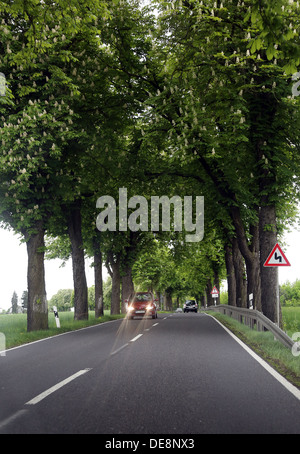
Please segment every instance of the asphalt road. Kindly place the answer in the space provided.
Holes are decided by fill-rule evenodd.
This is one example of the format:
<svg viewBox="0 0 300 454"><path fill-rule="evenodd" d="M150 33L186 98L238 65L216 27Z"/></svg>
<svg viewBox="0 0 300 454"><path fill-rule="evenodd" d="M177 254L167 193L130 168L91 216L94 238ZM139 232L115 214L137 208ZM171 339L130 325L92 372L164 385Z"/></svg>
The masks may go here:
<svg viewBox="0 0 300 454"><path fill-rule="evenodd" d="M115 321L6 351L6 356L0 356L0 434L55 434L181 434L300 433L300 393L294 388L288 389L243 348L220 324L207 314L184 314L160 315L158 319Z"/></svg>

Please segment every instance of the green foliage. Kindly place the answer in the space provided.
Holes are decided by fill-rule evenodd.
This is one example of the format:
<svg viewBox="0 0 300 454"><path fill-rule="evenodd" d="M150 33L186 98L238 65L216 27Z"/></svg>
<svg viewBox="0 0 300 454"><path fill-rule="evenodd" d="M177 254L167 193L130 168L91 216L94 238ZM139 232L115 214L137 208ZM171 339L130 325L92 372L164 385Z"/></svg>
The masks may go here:
<svg viewBox="0 0 300 454"><path fill-rule="evenodd" d="M296 31L291 37L289 31L282 39L280 24L290 20L293 28L297 29L298 19L296 14L290 17L290 8L299 8L282 1L284 6L273 36L268 20L278 15L278 11L265 2L245 2L241 3L225 1L220 5L216 2L158 2L160 14L154 27L152 45L145 63L143 79L136 73L136 81L150 94L144 102L145 109L137 124L140 134L139 158L145 171L145 180L149 174L160 177L174 192L182 182L182 191L204 195L206 204L205 214L217 228L224 228L230 237L233 233L232 222L228 213L232 206L239 206L246 233L250 238L249 227L258 223L257 208L262 203L276 204L280 218L286 207L295 204L297 196L293 182L299 184L299 155L294 145L299 143L299 99L291 98L291 82L284 69L292 57L288 51L299 37ZM165 174L172 175L177 183L169 183ZM283 47L288 40L291 47ZM272 41L278 36L278 43ZM275 52L271 54L271 44Z"/></svg>
<svg viewBox="0 0 300 454"><path fill-rule="evenodd" d="M3 56L0 66L1 71L7 75L8 89L12 102L1 102L0 109L1 116L0 127L3 153L0 158L0 190L2 219L19 231L29 230L37 220L50 221L49 214L58 216L61 204L79 198L82 192L88 191L99 175L91 177L89 166L95 169L94 162L98 157L99 138L103 147L112 144L116 145L117 136L107 132L121 123L117 108L121 105L112 98L122 99L121 94L116 95L107 81L108 75L104 70L109 54L106 47L100 47L101 28L98 24L98 19L107 20L109 16L105 2L87 2L83 5L75 0L67 5L62 1L52 5L27 1L18 11L7 2L0 2L1 26L4 38L0 52ZM99 137L100 127L107 131L105 139ZM108 96L113 107L107 105ZM102 113L104 104L106 113Z"/></svg>
<svg viewBox="0 0 300 454"><path fill-rule="evenodd" d="M26 290L24 291L23 292L21 298L21 302L22 302L21 304L23 309L27 309L28 303L28 291Z"/></svg>
<svg viewBox="0 0 300 454"><path fill-rule="evenodd" d="M228 304L228 292L222 292L221 290L220 295L220 304Z"/></svg>
<svg viewBox="0 0 300 454"><path fill-rule="evenodd" d="M252 53L265 49L268 60L282 56L288 56L288 60L283 68L286 74L290 75L296 72L300 62L299 39L299 3L294 1L278 0L272 2L255 0L249 3L248 12L244 18L245 22L250 21L255 31L255 35L251 40L249 45Z"/></svg>
<svg viewBox="0 0 300 454"><path fill-rule="evenodd" d="M72 289L61 289L54 295L53 295L48 304L48 305L50 312L53 308L53 306L56 306L58 311L70 311L71 307L73 307L73 303L72 299L73 297L73 293L74 293Z"/></svg>
<svg viewBox="0 0 300 454"><path fill-rule="evenodd" d="M287 333L290 337L292 337L294 333L300 332L300 306L298 305L297 307L285 306L282 307L283 328Z"/></svg>
<svg viewBox="0 0 300 454"><path fill-rule="evenodd" d="M104 310L110 310L111 306L112 281L111 277L109 275L105 281L103 281L103 304ZM95 287L93 284L92 286L88 288L88 302L89 310L95 310Z"/></svg>
<svg viewBox="0 0 300 454"><path fill-rule="evenodd" d="M61 312L70 311L74 306L74 291L71 289L61 289L49 300L48 305L50 312L53 308L53 305L57 307L58 311L63 311ZM110 276L103 283L103 291L104 309L110 309L111 299L111 287L112 285ZM93 285L88 288L88 302L89 310L95 310L95 286Z"/></svg>
<svg viewBox="0 0 300 454"><path fill-rule="evenodd" d="M300 280L297 279L294 283L287 282L284 284L280 286L280 301L282 305L282 306L291 307L300 307Z"/></svg>
<svg viewBox="0 0 300 454"><path fill-rule="evenodd" d="M58 258L62 260L62 267L67 262L71 255L71 246L69 236L65 235L62 235L58 237L47 236L46 241L46 252L45 257L50 260L51 259Z"/></svg>
<svg viewBox="0 0 300 454"><path fill-rule="evenodd" d="M18 296L16 292L14 291L12 296L11 303L12 309L12 313L15 314L18 312Z"/></svg>
<svg viewBox="0 0 300 454"><path fill-rule="evenodd" d="M165 244L157 240L145 251L140 254L133 267L133 280L140 290L155 290L161 292L167 291L180 298L185 298L189 295L193 295L198 299L201 294L205 291L208 279L214 279L214 271L221 279L225 277L222 243L214 231L210 231L203 242L186 244L182 241L173 240L171 244Z"/></svg>
<svg viewBox="0 0 300 454"><path fill-rule="evenodd" d="M214 275L224 276L224 242L236 234L230 214L231 207L239 208L247 242L251 242L251 227L258 222L258 209L263 204L275 205L281 231L293 213L299 185L300 99L291 97L291 76L300 64L299 27L299 4L288 0L264 1L157 1L144 8L137 2L60 0L54 3L30 1L0 1L0 71L7 75L7 96L0 98L0 220L18 231L32 233L37 222L42 220L48 234L48 257L68 258L72 250L67 235L66 212L74 201L80 201L83 226L84 247L93 256L96 237L104 254L120 260L121 271L134 263L134 280L141 288L170 289L178 296L201 293ZM155 239L144 232L104 232L99 235L95 228L97 197L108 193L117 199L118 188L124 186L131 195L140 194L148 198L154 194L205 195L205 240L196 246L182 243L183 235L158 234ZM286 304L295 304L295 296L285 297ZM91 289L89 298L91 307L94 303ZM159 15L152 14L156 5Z"/></svg>
<svg viewBox="0 0 300 454"><path fill-rule="evenodd" d="M105 310L110 309L111 303L112 285L112 280L110 276L108 276L106 280L103 283L103 300Z"/></svg>

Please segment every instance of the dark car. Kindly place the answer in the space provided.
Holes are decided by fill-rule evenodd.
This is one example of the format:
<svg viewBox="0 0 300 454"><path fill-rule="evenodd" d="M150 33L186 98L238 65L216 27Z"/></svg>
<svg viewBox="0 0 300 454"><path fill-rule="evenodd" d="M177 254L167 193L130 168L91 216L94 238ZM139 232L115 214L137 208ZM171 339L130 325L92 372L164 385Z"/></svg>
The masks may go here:
<svg viewBox="0 0 300 454"><path fill-rule="evenodd" d="M196 301L194 300L189 300L184 303L184 307L183 308L184 312L196 312L197 314L198 309L198 305Z"/></svg>
<svg viewBox="0 0 300 454"><path fill-rule="evenodd" d="M157 318L157 308L156 304L158 300L154 296L152 292L135 292L128 298L127 317L132 320L134 316L150 316L154 319Z"/></svg>

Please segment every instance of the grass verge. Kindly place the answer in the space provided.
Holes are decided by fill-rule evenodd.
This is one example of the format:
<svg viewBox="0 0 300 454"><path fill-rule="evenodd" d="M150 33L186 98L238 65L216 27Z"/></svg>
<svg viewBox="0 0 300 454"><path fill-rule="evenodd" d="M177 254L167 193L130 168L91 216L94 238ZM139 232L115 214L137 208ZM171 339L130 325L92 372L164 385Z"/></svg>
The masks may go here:
<svg viewBox="0 0 300 454"><path fill-rule="evenodd" d="M104 316L96 319L94 312L90 311L88 320L78 321L74 320L74 313L70 312L60 312L59 317L61 327L57 329L54 314L49 312L49 330L40 330L31 332L27 332L27 314L18 314L0 315L0 333L3 333L5 337L5 346L0 346L0 352L3 348L7 349L24 344L56 335L94 325L125 317L122 315L110 315L109 311L105 311Z"/></svg>
<svg viewBox="0 0 300 454"><path fill-rule="evenodd" d="M209 311L208 314L213 316L225 326L256 353L268 363L291 383L299 389L300 389L300 356L294 356L290 350L278 341L274 340L274 336L269 332L260 332L251 329L228 316L215 312Z"/></svg>

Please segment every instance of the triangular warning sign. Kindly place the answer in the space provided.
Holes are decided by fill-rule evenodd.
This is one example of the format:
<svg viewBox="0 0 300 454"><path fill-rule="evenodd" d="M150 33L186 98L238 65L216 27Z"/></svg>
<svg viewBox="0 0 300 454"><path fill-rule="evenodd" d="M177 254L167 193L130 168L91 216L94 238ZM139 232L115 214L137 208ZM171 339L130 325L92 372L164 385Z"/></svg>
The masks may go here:
<svg viewBox="0 0 300 454"><path fill-rule="evenodd" d="M211 294L219 294L219 292L216 287L217 286L214 286L211 292Z"/></svg>
<svg viewBox="0 0 300 454"><path fill-rule="evenodd" d="M286 257L278 243L274 246L274 247L272 251L264 264L264 266L276 267L277 266L291 266L290 263Z"/></svg>

